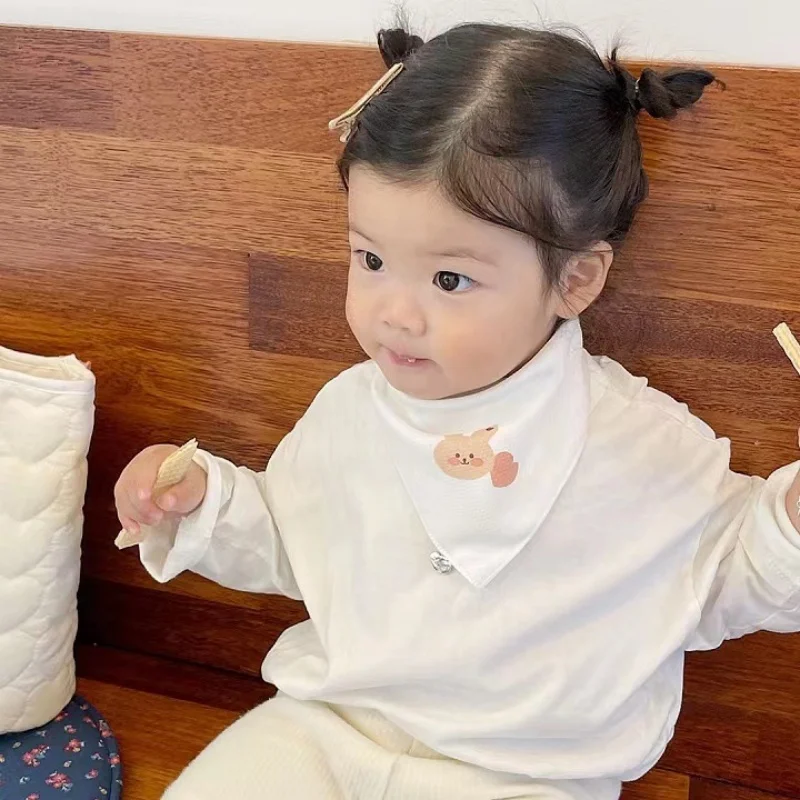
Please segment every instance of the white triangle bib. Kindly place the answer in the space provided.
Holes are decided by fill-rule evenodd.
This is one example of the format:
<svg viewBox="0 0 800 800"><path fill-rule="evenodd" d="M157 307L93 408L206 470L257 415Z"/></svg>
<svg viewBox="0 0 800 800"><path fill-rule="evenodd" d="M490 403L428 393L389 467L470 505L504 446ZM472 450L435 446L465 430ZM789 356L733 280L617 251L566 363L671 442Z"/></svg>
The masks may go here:
<svg viewBox="0 0 800 800"><path fill-rule="evenodd" d="M373 398L386 424L389 443L399 475L433 544L451 565L474 586L484 588L532 538L548 514L579 459L586 438L590 400L589 379L579 321L564 321L538 355L503 382L472 395L442 400L417 400L394 389L377 368L372 383Z"/></svg>

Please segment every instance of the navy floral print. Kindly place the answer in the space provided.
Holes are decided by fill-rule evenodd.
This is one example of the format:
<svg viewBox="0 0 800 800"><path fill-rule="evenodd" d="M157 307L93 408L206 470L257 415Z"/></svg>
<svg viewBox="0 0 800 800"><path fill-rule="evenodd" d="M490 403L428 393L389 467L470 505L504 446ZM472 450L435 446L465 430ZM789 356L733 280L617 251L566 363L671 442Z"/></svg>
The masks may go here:
<svg viewBox="0 0 800 800"><path fill-rule="evenodd" d="M122 788L122 770L117 742L108 724L92 706L81 698L77 697L48 725L25 733L0 735L0 800L54 800L59 797L74 800L121 800Z"/></svg>

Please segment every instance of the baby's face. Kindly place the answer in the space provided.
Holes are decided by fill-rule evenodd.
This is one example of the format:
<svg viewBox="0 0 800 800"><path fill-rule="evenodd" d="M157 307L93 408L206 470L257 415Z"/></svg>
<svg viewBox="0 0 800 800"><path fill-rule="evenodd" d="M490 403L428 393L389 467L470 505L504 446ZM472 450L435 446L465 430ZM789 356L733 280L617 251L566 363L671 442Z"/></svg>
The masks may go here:
<svg viewBox="0 0 800 800"><path fill-rule="evenodd" d="M350 172L349 210L351 255L347 303L347 319L362 348L378 365L390 383L401 392L423 399L438 399L476 392L504 378L543 347L557 318L558 296L547 288L535 245L522 234L484 221L463 212L442 196L433 183L414 185L388 182L366 166L356 165Z"/></svg>

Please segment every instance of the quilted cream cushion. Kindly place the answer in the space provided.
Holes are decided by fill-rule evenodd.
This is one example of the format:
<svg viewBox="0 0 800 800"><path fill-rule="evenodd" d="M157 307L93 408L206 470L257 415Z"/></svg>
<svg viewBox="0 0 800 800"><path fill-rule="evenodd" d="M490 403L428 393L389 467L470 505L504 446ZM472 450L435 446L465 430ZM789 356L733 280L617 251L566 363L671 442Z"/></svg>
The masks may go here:
<svg viewBox="0 0 800 800"><path fill-rule="evenodd" d="M75 690L73 647L77 624L77 595L88 449L94 422L95 377L75 356L49 357L24 354L0 346L0 734L28 730L50 721L68 704Z"/></svg>

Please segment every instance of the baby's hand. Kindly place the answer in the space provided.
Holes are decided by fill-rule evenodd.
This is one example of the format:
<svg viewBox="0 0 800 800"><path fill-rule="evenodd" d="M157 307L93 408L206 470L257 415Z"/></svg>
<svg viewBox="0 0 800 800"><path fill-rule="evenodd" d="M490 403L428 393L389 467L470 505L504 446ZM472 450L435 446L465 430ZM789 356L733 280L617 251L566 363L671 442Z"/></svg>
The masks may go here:
<svg viewBox="0 0 800 800"><path fill-rule="evenodd" d="M157 496L153 496L153 489L159 469L167 458L179 449L173 445L156 445L147 448L137 455L123 471L115 487L116 510L123 528L133 534L139 534L140 525L156 525L162 521L166 512L183 516L190 513L200 506L205 496L207 476L204 470L196 463L192 462L184 479Z"/></svg>

